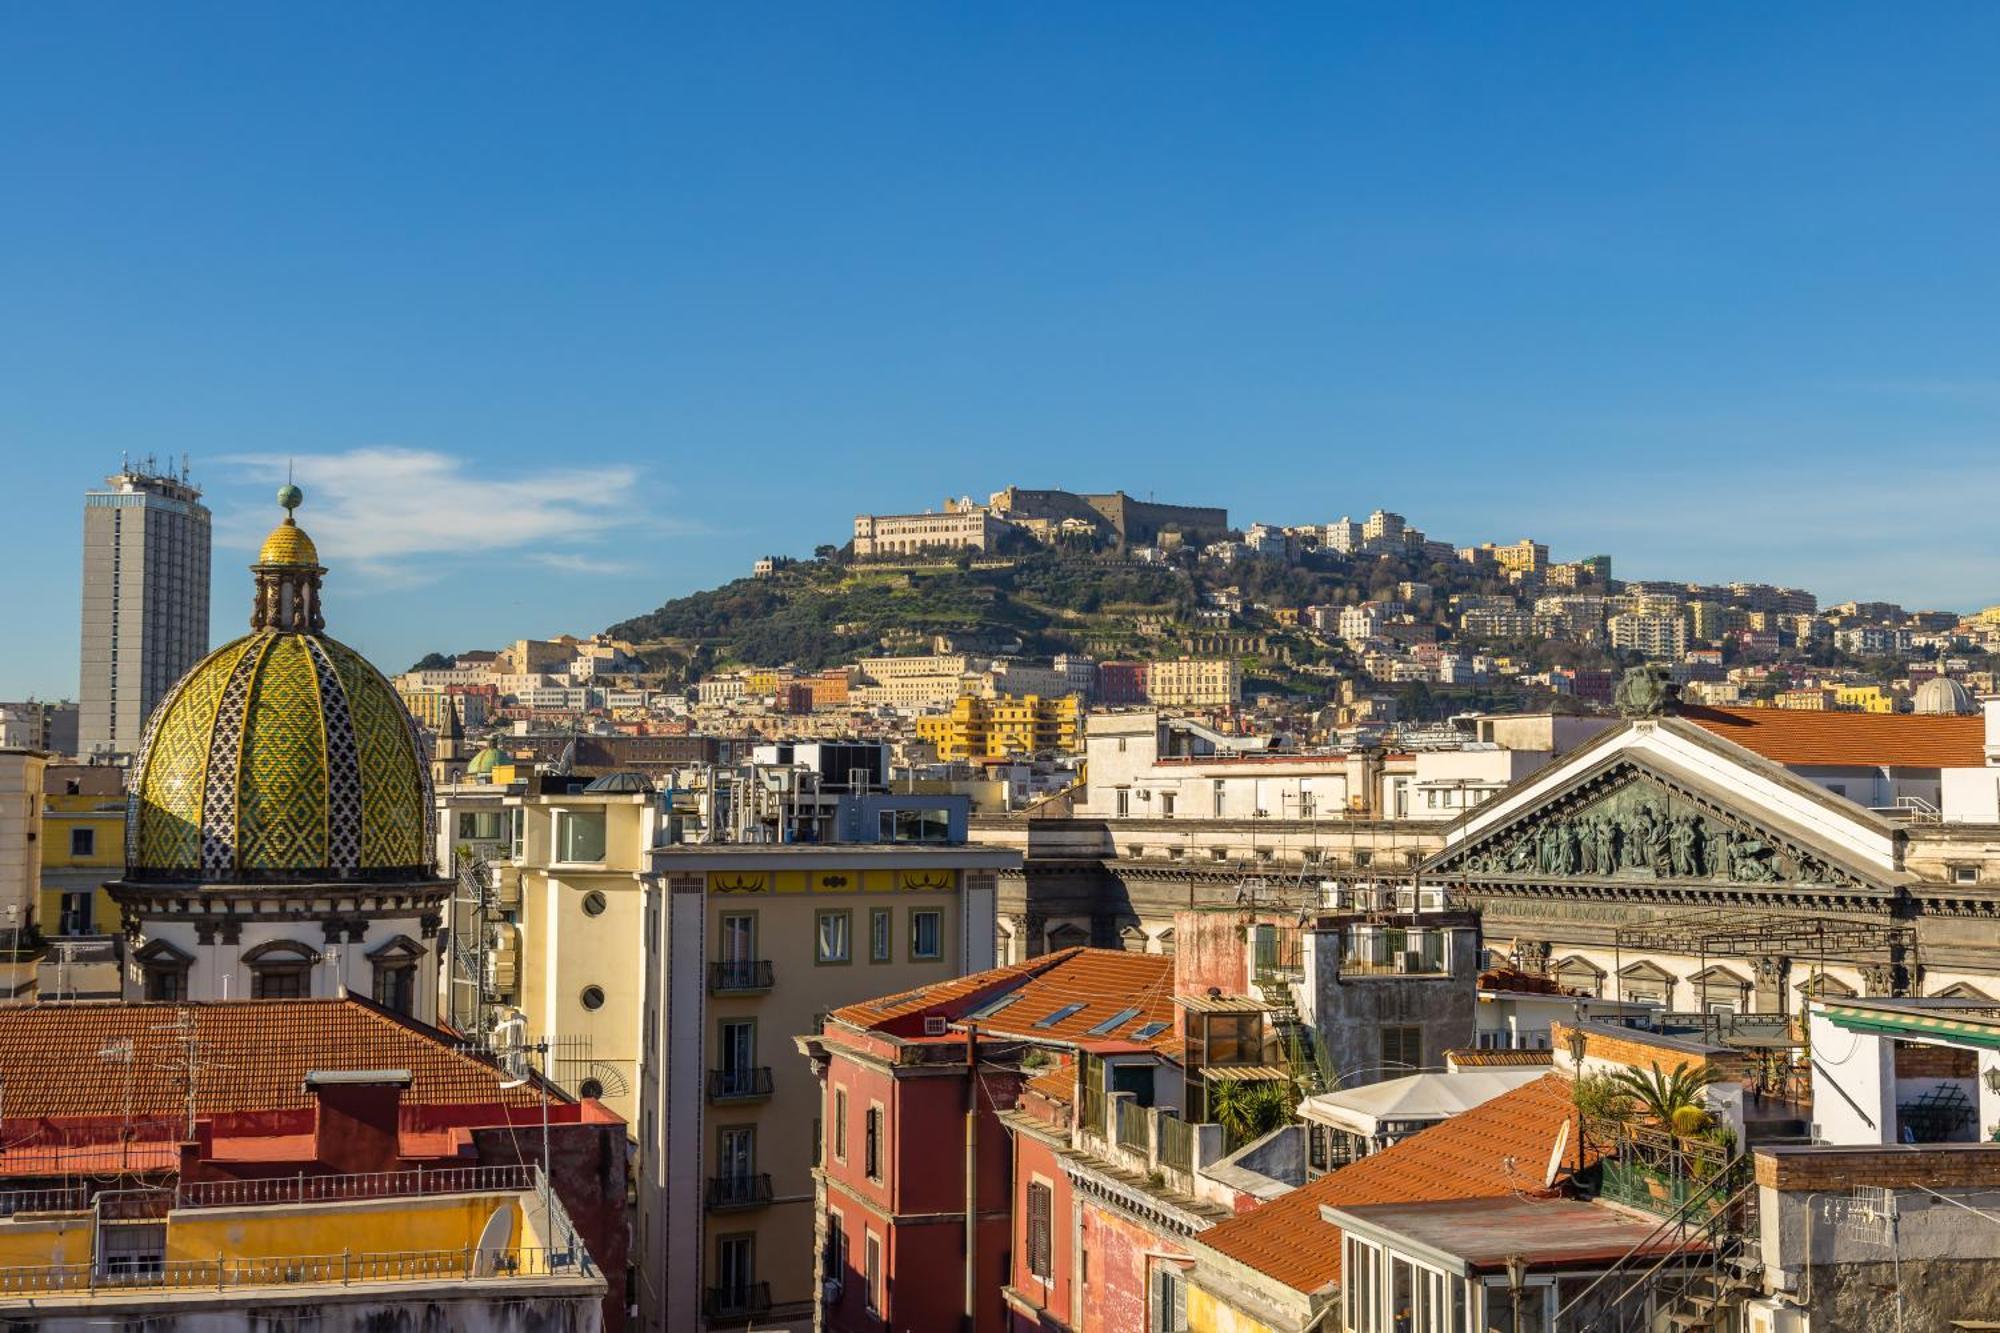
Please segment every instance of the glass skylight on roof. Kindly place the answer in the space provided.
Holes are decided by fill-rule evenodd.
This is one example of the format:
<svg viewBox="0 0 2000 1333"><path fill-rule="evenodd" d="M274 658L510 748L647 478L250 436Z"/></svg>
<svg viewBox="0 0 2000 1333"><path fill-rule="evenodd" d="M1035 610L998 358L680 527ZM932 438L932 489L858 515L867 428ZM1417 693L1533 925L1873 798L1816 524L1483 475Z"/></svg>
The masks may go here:
<svg viewBox="0 0 2000 1333"><path fill-rule="evenodd" d="M1124 1009L1089 1029L1087 1035L1099 1036L1106 1035L1134 1017L1140 1012L1137 1007Z"/></svg>
<svg viewBox="0 0 2000 1333"><path fill-rule="evenodd" d="M1171 1024L1164 1022L1149 1022L1132 1034L1134 1040L1147 1040L1167 1030Z"/></svg>
<svg viewBox="0 0 2000 1333"><path fill-rule="evenodd" d="M1032 1025L1037 1028L1046 1028L1051 1027L1074 1015L1088 1006L1084 1003L1072 1003L1061 1007Z"/></svg>
<svg viewBox="0 0 2000 1333"><path fill-rule="evenodd" d="M1001 1011L1019 999L1022 992L1017 990L1005 994L968 1014L966 1018L975 1020L989 1017Z"/></svg>

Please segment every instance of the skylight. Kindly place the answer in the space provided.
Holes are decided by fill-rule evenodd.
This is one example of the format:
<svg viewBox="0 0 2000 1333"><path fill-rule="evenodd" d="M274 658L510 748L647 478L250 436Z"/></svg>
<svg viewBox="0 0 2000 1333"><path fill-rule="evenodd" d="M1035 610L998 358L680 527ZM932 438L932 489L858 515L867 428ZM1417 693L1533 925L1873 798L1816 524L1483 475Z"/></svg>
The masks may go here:
<svg viewBox="0 0 2000 1333"><path fill-rule="evenodd" d="M968 1014L967 1018L976 1020L990 1017L1004 1009L1020 998L1022 992L1017 990L1005 994Z"/></svg>
<svg viewBox="0 0 2000 1333"><path fill-rule="evenodd" d="M1171 1024L1164 1022L1150 1022L1139 1028L1133 1035L1134 1040L1146 1040L1158 1035L1169 1028Z"/></svg>
<svg viewBox="0 0 2000 1333"><path fill-rule="evenodd" d="M1061 1007L1032 1025L1037 1028L1049 1028L1076 1014L1088 1006L1084 1003L1073 1003Z"/></svg>
<svg viewBox="0 0 2000 1333"><path fill-rule="evenodd" d="M1137 1007L1124 1009L1089 1029L1087 1035L1106 1035L1134 1017L1140 1012Z"/></svg>

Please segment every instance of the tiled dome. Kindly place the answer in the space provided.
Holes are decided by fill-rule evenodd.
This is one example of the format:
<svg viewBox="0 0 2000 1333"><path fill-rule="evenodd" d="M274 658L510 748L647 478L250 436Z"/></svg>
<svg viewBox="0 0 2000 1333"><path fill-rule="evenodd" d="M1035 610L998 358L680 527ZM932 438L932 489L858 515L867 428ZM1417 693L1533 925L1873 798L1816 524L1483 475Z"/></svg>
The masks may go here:
<svg viewBox="0 0 2000 1333"><path fill-rule="evenodd" d="M134 768L127 817L127 879L249 883L428 878L434 875L433 805L429 778L415 724L392 687L360 654L319 632L317 553L289 516L262 548L254 632L215 650L190 670L156 708ZM272 559L274 550L305 558Z"/></svg>

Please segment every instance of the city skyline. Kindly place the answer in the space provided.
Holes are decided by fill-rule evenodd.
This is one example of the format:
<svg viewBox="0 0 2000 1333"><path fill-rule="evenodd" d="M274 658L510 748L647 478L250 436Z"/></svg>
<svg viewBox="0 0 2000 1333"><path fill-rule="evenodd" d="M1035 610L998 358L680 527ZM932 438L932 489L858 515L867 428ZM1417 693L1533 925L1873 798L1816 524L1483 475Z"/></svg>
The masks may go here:
<svg viewBox="0 0 2000 1333"><path fill-rule="evenodd" d="M1620 25L1448 6L1385 16L1274 10L1253 24L1195 10L961 16L909 8L735 22L689 14L487 15L476 33L450 14L20 14L10 35L32 58L1 93L19 187L37 201L0 221L0 268L14 316L0 333L0 437L22 505L0 548L16 569L0 604L22 641L0 664L5 693L74 694L79 494L130 455L190 453L216 515L216 581L247 560L270 489L294 460L340 572L328 610L358 647L392 667L428 650L603 625L844 533L849 517L1014 483L1225 502L1240 521L1315 521L1382 504L1457 542L1536 536L1567 556L1607 550L1632 577L1766 580L1847 596L1968 610L2000 599L2000 553L1975 540L2000 497L1994 260L1979 223L1994 207L1995 94L1979 59L2000 19L1976 9L1930 25L1815 5L1738 14L1634 13ZM239 629L218 598L216 640Z"/></svg>
<svg viewBox="0 0 2000 1333"><path fill-rule="evenodd" d="M197 463L190 474L214 516L211 643L222 644L243 632L241 610L228 595L256 554L274 487L291 475L307 488L308 511L319 546L340 571L328 593L328 616L388 670L398 670L426 652L496 647L519 637L592 633L677 596L748 575L750 562L763 553L806 557L817 544L845 542L851 514L813 515L789 549L743 548L740 561L717 561L713 581L648 585L652 577L612 540L725 539L725 534L678 522L633 515L621 505L635 469L611 465L584 481L575 476L528 479L478 476L466 463L432 451L387 449L323 456L235 455L215 460L226 482L207 481ZM1911 610L1975 611L2000 597L1943 604L1830 589L1804 577L1769 577L1763 568L1735 568L1712 554L1687 560L1709 571L1699 576L1668 564L1651 569L1620 551L1564 541L1553 522L1530 530L1525 523L1462 534L1434 522L1424 507L1384 502L1332 507L1323 513L1262 518L1220 494L1184 494L1127 486L1133 495L1228 507L1233 524L1327 522L1381 508L1403 513L1435 538L1460 546L1530 537L1548 544L1557 560L1609 554L1621 579L1768 582L1814 591L1824 606L1851 599L1899 602ZM581 623L561 619L574 600L560 597L540 606L514 595L479 611L480 624L455 638L432 612L432 592L492 568L487 534L496 527L507 529L510 572L539 571L571 584L604 589L583 604L609 608L601 618ZM74 656L0 670L0 696L68 699L76 694ZM943 494L887 509L913 513L942 504ZM955 490L985 499L986 484Z"/></svg>

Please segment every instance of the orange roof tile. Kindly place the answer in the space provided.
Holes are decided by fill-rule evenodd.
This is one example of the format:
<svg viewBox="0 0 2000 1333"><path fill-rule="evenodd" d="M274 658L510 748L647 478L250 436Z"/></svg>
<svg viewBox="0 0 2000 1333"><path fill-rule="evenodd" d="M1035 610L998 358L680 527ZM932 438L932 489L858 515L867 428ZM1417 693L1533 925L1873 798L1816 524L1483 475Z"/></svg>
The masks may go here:
<svg viewBox="0 0 2000 1333"><path fill-rule="evenodd" d="M354 997L192 1003L59 1002L0 1008L0 1074L8 1119L119 1116L126 1104L127 1064L104 1053L130 1041L130 1107L135 1116L185 1115L188 1081L183 1016L190 1022L197 1057L196 1114L308 1108L316 1103L303 1084L309 1071L405 1068L413 1075L404 1103L434 1105L497 1103L534 1106L539 1095L533 1084L502 1090L502 1073L492 1062L454 1048L450 1036Z"/></svg>
<svg viewBox="0 0 2000 1333"><path fill-rule="evenodd" d="M1979 716L1859 713L1759 708L1684 706L1675 716L1780 764L1808 766L1977 767L1984 765L1984 719Z"/></svg>
<svg viewBox="0 0 2000 1333"><path fill-rule="evenodd" d="M1151 1023L1165 1025L1141 1042L1166 1052L1177 1048L1173 957L1106 949L1076 948L834 1011L833 1019L859 1028L903 1036L914 1035L921 1016L940 1016L955 1022L976 1017L981 1034L1085 1046L1115 1042L1130 1046L1137 1032ZM1092 1030L1117 1018L1104 1032Z"/></svg>
<svg viewBox="0 0 2000 1333"><path fill-rule="evenodd" d="M1553 1073L1460 1114L1200 1234L1198 1242L1299 1291L1315 1293L1340 1277L1340 1232L1319 1217L1321 1204L1340 1206L1496 1197L1541 1190L1560 1129L1575 1118L1571 1082Z"/></svg>
<svg viewBox="0 0 2000 1333"><path fill-rule="evenodd" d="M1074 1099L1076 1073L1073 1065L1065 1059L1056 1063L1027 1081L1023 1090L1037 1093L1052 1100L1068 1104Z"/></svg>

